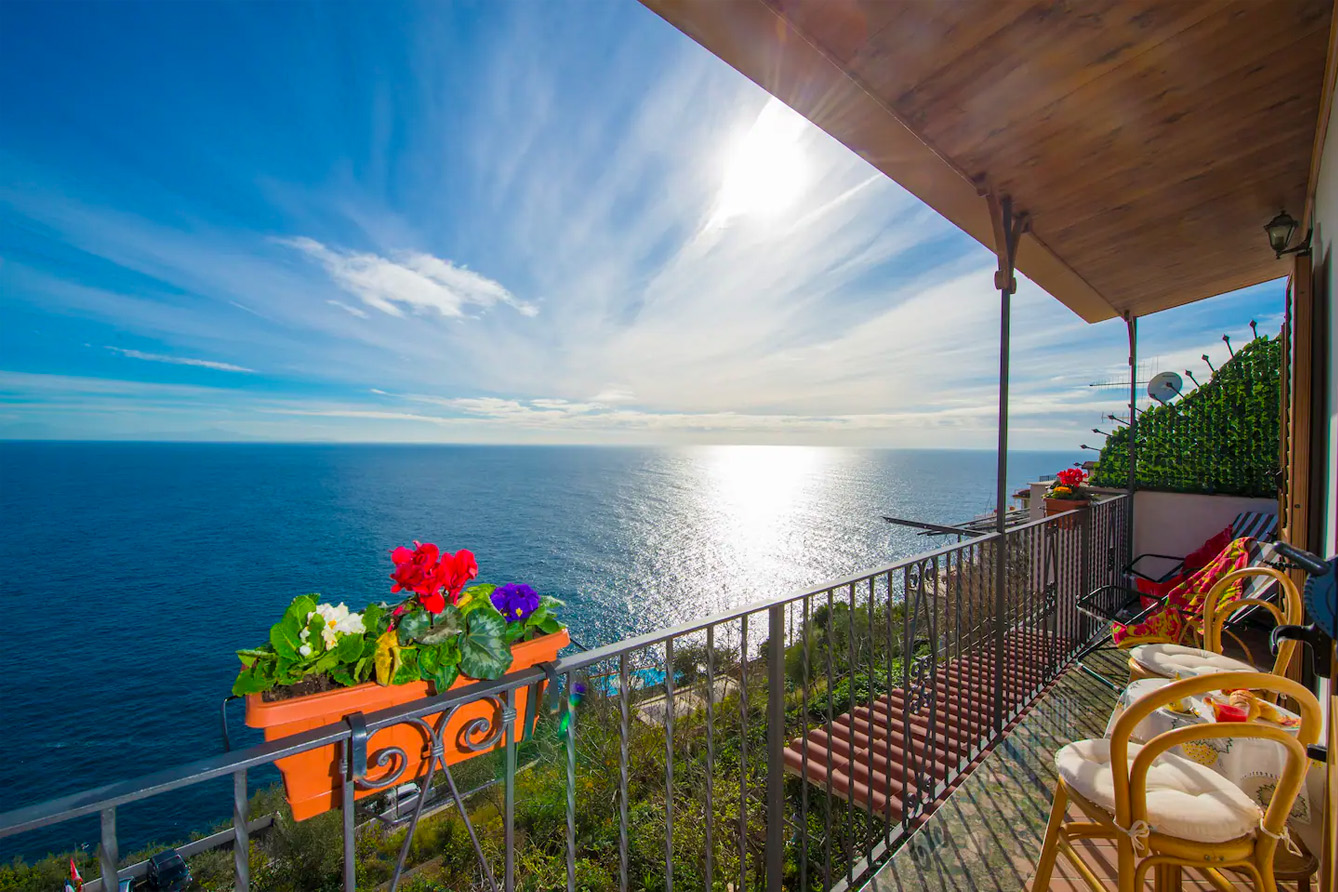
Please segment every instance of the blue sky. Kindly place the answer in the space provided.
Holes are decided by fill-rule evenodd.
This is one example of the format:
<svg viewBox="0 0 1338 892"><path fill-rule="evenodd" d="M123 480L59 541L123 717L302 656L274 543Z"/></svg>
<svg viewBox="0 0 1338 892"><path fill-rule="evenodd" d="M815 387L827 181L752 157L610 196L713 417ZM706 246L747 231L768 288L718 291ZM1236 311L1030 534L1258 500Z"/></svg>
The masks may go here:
<svg viewBox="0 0 1338 892"><path fill-rule="evenodd" d="M401 4L203 3L0 3L0 438L517 442L731 442L990 447L994 440L997 312L990 253L633 0ZM1126 375L1123 323L1089 325L1024 281L1014 312L1012 445L1072 449L1121 396L1086 384ZM1202 369L1201 352L1225 359L1224 331L1243 341L1252 317L1269 333L1280 325L1281 282L1143 320L1146 369Z"/></svg>

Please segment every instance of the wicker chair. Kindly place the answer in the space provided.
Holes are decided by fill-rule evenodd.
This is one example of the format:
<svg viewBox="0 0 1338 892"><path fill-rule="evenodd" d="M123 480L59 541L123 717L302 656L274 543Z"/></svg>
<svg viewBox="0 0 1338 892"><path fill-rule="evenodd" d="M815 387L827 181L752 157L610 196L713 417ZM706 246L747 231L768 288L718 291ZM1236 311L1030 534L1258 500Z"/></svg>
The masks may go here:
<svg viewBox="0 0 1338 892"><path fill-rule="evenodd" d="M1240 611L1267 610L1279 625L1303 622L1304 604L1299 591L1289 577L1275 568L1264 566L1251 566L1227 574L1214 585L1204 600L1202 619L1202 647L1168 643L1143 644L1131 649L1129 660L1131 680L1154 677L1173 677L1225 671L1255 671L1256 666L1223 655L1222 639L1224 628L1230 619ZM1282 641L1278 649L1271 672L1283 675L1298 645L1296 641ZM1224 605L1219 603L1224 593L1240 580L1246 580L1242 596ZM1274 590L1282 591L1281 607L1268 596ZM1233 635L1247 657L1252 657L1247 646Z"/></svg>
<svg viewBox="0 0 1338 892"><path fill-rule="evenodd" d="M1224 870L1246 875L1261 892L1277 892L1273 858L1280 843L1289 842L1285 822L1305 778L1308 763L1305 746L1318 740L1322 724L1319 702L1309 690L1287 678L1256 672L1227 672L1180 680L1155 690L1134 703L1116 722L1109 739L1079 741L1064 747L1055 755L1059 778L1033 887L1034 892L1047 890L1058 854L1064 854L1095 891L1106 888L1073 847L1071 840L1093 838L1113 839L1118 851L1118 892L1143 890L1149 871L1155 871L1161 888L1178 888L1183 868L1194 867L1219 889L1236 888ZM1255 722L1198 724L1161 733L1142 746L1129 741L1138 724L1160 706L1191 695L1238 687L1290 696L1298 705L1302 723L1295 733ZM1286 749L1286 765L1262 818L1259 806L1230 781L1206 767L1166 751L1191 740L1252 737L1273 740ZM1067 821L1068 804L1076 804L1090 821Z"/></svg>

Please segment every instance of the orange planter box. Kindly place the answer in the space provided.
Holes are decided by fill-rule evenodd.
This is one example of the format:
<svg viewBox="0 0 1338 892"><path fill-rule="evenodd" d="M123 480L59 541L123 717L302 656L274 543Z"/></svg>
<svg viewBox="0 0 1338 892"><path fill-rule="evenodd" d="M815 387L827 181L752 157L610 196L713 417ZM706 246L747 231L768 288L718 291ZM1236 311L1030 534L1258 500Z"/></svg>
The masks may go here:
<svg viewBox="0 0 1338 892"><path fill-rule="evenodd" d="M263 730L266 742L338 722L347 714L381 710L430 696L429 683L420 681L402 685L382 686L374 682L281 701L265 702L259 693L246 696L246 725ZM342 773L335 744L276 760L283 778L286 796L296 820L304 820L339 806ZM420 779L426 775L431 743L429 735L414 722L383 728L372 735L367 743L369 782L374 783L398 769L393 762L378 770L375 761L377 751L392 747L405 751L408 763L397 784ZM493 748L471 752L464 747L462 737L466 724L482 717L491 728L500 719L498 707L487 700L462 705L452 717L444 732L445 761L449 766L503 746L503 736ZM553 660L570 639L566 629L512 646L512 672ZM516 688L513 735L522 736L531 687ZM452 686L454 690L477 681L462 675ZM364 798L383 790L357 790L354 798ZM439 713L423 717L430 726L438 720ZM537 693L544 694L542 682Z"/></svg>
<svg viewBox="0 0 1338 892"><path fill-rule="evenodd" d="M1045 513L1047 517L1090 509L1091 502L1083 500L1055 499L1046 498L1044 501ZM1058 522L1061 529L1073 529L1076 525L1078 518L1077 516Z"/></svg>

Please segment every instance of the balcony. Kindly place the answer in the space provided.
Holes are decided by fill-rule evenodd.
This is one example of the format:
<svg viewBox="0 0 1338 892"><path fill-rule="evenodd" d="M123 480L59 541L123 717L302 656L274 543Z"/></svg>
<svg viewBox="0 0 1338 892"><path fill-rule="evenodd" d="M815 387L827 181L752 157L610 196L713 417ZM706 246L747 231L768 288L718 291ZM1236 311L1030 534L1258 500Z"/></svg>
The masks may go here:
<svg viewBox="0 0 1338 892"><path fill-rule="evenodd" d="M950 885L956 872L1009 866L1019 877L1032 856L1015 844L1044 819L1045 777L1056 743L1104 721L1114 694L1069 667L1101 627L1077 611L1078 596L1115 579L1128 554L1130 500L1121 494L1081 511L986 534L827 585L571 656L549 665L267 743L0 815L0 838L91 815L100 816L102 875L137 876L143 867L121 862L116 810L187 786L232 777L232 822L219 840L233 847L232 870L215 884L245 891L271 886L272 850L250 836L272 821L297 833L289 816L252 815L247 775L297 753L333 746L338 809L299 825L309 843L341 852L329 881L344 888L398 888L408 881L449 888L851 889L931 873ZM486 754L450 770L435 758L408 819L388 828L355 799L411 781L378 731L405 724L418 729L437 758L452 744ZM442 740L453 711L480 700L489 714L458 741ZM540 710L532 730L513 721L518 692L542 687L551 708ZM1030 777L1027 794L1004 793L999 783ZM465 776L486 781L478 794L463 793Z"/></svg>

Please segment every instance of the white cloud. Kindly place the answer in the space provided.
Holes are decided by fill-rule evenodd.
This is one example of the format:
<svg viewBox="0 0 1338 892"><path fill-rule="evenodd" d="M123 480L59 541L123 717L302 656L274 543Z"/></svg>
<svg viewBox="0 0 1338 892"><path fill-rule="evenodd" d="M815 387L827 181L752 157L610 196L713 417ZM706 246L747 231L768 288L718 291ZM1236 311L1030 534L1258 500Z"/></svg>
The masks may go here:
<svg viewBox="0 0 1338 892"><path fill-rule="evenodd" d="M358 307L352 306L341 301L330 299L326 302L333 306L337 307L358 318L365 319L369 318L369 314L364 310Z"/></svg>
<svg viewBox="0 0 1338 892"><path fill-rule="evenodd" d="M614 386L610 386L601 390L594 396L590 398L591 402L603 404L614 404L631 402L635 401L635 395L630 389Z"/></svg>
<svg viewBox="0 0 1338 892"><path fill-rule="evenodd" d="M120 354L126 357L146 361L200 367L223 371L246 373L254 373L253 369L248 368L229 363L209 360L152 353L112 346L107 346L107 349Z"/></svg>
<svg viewBox="0 0 1338 892"><path fill-rule="evenodd" d="M303 253L319 262L337 285L369 306L392 316L403 316L405 308L415 311L434 310L448 318L464 318L471 307L486 309L500 303L508 305L527 317L538 314L537 306L518 299L499 283L469 269L426 253L402 251L392 259L375 254L333 249L311 238L298 237L275 240ZM330 301L358 315L359 311L336 301Z"/></svg>

